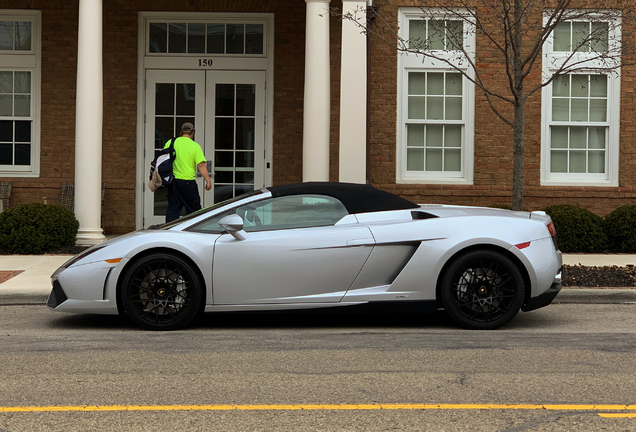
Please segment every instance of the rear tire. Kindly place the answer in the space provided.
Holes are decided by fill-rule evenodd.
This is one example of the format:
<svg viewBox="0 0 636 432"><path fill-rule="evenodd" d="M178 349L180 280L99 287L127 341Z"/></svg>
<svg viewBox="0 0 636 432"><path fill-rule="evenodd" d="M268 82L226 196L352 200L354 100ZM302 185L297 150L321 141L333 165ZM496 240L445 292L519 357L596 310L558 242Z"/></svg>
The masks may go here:
<svg viewBox="0 0 636 432"><path fill-rule="evenodd" d="M133 263L124 276L121 289L121 299L126 313L135 324L150 330L173 330L181 328L190 323L199 313L202 309L204 298L203 284L196 270L188 262L176 255L167 253L158 253L146 256Z"/></svg>
<svg viewBox="0 0 636 432"><path fill-rule="evenodd" d="M524 280L520 271L516 264L502 253L490 250L475 250L462 255L457 258L451 263L443 277L441 284L441 300L446 311L452 320L462 327L469 329L484 330L496 329L504 325L514 318L519 311L523 303L525 292Z"/></svg>

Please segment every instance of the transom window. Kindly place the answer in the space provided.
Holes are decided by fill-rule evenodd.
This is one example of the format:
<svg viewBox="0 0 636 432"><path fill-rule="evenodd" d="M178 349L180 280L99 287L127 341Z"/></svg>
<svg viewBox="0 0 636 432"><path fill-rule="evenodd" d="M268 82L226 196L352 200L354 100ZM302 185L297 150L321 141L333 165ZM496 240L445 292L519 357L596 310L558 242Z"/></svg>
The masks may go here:
<svg viewBox="0 0 636 432"><path fill-rule="evenodd" d="M38 174L39 166L38 156L39 134L39 29L40 15L39 11L8 11L0 14L0 174L12 176L32 176Z"/></svg>
<svg viewBox="0 0 636 432"><path fill-rule="evenodd" d="M463 22L459 20L418 19L409 21L409 46L411 49L424 50L457 50L462 48L463 44Z"/></svg>
<svg viewBox="0 0 636 432"><path fill-rule="evenodd" d="M10 20L0 20L0 51L31 51L32 47L32 21Z"/></svg>
<svg viewBox="0 0 636 432"><path fill-rule="evenodd" d="M567 21L558 24L555 28L553 37L554 45L554 51L561 52L607 52L609 39L609 24L606 22L589 22Z"/></svg>
<svg viewBox="0 0 636 432"><path fill-rule="evenodd" d="M400 37L408 43L409 52L400 54L399 59L400 78L399 82L398 167L398 181L404 183L471 183L473 175L473 141L474 87L464 74L471 75L466 56L474 57L474 33L467 22L462 21L454 14L450 19L434 10L424 11L418 8L403 8L400 12Z"/></svg>
<svg viewBox="0 0 636 432"><path fill-rule="evenodd" d="M264 23L222 23L184 22L151 22L149 25L148 54L208 54L239 55L264 55Z"/></svg>

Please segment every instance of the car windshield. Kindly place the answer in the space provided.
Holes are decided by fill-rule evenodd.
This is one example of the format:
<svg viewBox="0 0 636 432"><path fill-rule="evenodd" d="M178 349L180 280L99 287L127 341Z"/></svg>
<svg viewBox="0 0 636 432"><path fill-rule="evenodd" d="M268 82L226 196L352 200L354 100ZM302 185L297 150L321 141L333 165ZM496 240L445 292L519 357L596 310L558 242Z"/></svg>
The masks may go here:
<svg viewBox="0 0 636 432"><path fill-rule="evenodd" d="M256 190L229 199L215 204L211 206L202 209L189 214L176 220L167 223L154 225L149 227L149 229L167 230L177 225L199 216L202 214L206 213L235 202L239 201L248 197L258 195L264 192L261 190Z"/></svg>

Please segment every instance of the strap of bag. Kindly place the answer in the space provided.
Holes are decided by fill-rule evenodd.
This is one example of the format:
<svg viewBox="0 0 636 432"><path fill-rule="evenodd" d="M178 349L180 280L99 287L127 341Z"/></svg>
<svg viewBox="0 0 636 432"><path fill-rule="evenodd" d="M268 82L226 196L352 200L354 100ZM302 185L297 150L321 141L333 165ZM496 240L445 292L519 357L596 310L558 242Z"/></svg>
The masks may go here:
<svg viewBox="0 0 636 432"><path fill-rule="evenodd" d="M175 137L173 137L170 144L169 148L171 157L173 161L176 160L177 155L174 149L174 144L177 138Z"/></svg>

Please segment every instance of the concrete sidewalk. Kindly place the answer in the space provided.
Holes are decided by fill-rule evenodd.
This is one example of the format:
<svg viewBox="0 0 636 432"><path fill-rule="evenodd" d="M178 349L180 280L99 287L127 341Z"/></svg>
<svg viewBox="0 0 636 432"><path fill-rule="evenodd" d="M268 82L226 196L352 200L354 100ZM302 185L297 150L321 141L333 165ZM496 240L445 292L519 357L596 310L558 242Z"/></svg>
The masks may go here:
<svg viewBox="0 0 636 432"><path fill-rule="evenodd" d="M70 255L8 255L0 257L0 272L22 272L0 283L0 305L15 304L45 304L51 289L50 275L60 266L73 256ZM630 288L619 287L615 288L608 287L600 289L586 288L564 288L554 302L585 303L636 303L636 287ZM565 265L602 266L621 266L636 265L636 255L623 254L611 255L565 254L562 259Z"/></svg>

